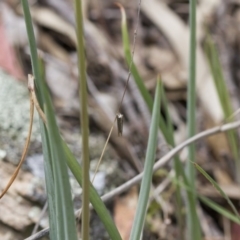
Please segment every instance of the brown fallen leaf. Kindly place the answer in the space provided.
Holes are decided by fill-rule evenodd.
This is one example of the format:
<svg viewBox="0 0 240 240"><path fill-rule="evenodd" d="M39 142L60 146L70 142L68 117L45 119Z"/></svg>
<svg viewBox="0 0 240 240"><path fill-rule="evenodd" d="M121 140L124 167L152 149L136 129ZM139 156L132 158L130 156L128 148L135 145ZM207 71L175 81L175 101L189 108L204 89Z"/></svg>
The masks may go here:
<svg viewBox="0 0 240 240"><path fill-rule="evenodd" d="M133 186L127 194L121 197L117 197L115 200L114 207L114 220L123 240L127 240L129 239L133 221L134 219L137 204L138 198L137 186Z"/></svg>

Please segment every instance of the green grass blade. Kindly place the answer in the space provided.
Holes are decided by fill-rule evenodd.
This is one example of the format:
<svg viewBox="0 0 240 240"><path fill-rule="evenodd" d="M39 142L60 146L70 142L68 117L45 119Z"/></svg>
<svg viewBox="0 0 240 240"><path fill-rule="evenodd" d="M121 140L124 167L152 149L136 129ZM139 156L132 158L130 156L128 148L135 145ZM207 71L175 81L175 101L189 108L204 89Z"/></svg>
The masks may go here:
<svg viewBox="0 0 240 240"><path fill-rule="evenodd" d="M111 239L121 240L121 237L106 207L95 189L91 183L90 188L90 201L98 215L105 227ZM82 174L81 167L70 150L65 142L63 142L65 153L67 157L67 162L68 166L78 182L82 187Z"/></svg>
<svg viewBox="0 0 240 240"><path fill-rule="evenodd" d="M189 62L189 70L187 98L187 118L188 138L189 138L195 135L196 127L195 108L196 110L196 0L190 0L190 9L189 7L190 15L190 31ZM188 156L189 160L187 164L187 175L194 189L195 179L195 170L192 165L190 161L195 161L195 148L193 144L192 143L189 147L189 151Z"/></svg>
<svg viewBox="0 0 240 240"><path fill-rule="evenodd" d="M123 7L120 8L122 15L122 25L121 23L122 37L125 57L129 68L131 67L131 69L130 70L142 95L149 109L152 109L153 103L152 97L146 88L142 79L135 65L132 60L132 55L130 47L129 38L127 28L126 16L125 11Z"/></svg>
<svg viewBox="0 0 240 240"><path fill-rule="evenodd" d="M156 89L155 96L153 111L151 124L147 149L145 162L142 181L140 190L139 199L135 216L133 226L130 237L131 240L139 240L142 232L143 226L145 221L145 217L147 209L148 200L151 186L152 175L153 171L153 167L155 159L155 156L157 144L158 126L160 114L160 103L161 95L160 80L158 80Z"/></svg>
<svg viewBox="0 0 240 240"><path fill-rule="evenodd" d="M32 20L30 13L28 2L27 0L21 0L22 5L24 14L25 23L28 36L28 38L30 49L31 61L33 72L33 74L35 78L35 84L36 92L40 106L43 108L43 96L40 94L44 91L43 90L41 87L41 80L42 82L41 75L38 60L37 48L35 38L33 29Z"/></svg>
<svg viewBox="0 0 240 240"><path fill-rule="evenodd" d="M44 159L44 164L45 178L47 193L48 208L49 216L49 222L51 231L50 232L50 237L51 239L55 238L56 235L57 237L57 230L56 221L54 220L56 216L55 205L55 201L56 197L54 189L54 177L51 154L51 150L47 131L45 124L40 119L39 124L40 122L40 127L42 142L43 151ZM42 61L40 59L39 63L41 78L42 80L44 77L44 66Z"/></svg>
<svg viewBox="0 0 240 240"><path fill-rule="evenodd" d="M220 187L215 180L211 178L212 177L196 163L194 163L194 164L199 172L216 188L221 195L223 197L224 197L232 209L235 215L240 219L239 213L238 212L233 204L229 198Z"/></svg>
<svg viewBox="0 0 240 240"><path fill-rule="evenodd" d="M233 109L231 103L230 97L228 91L225 81L222 69L218 55L216 47L210 35L208 33L207 38L207 39L205 43L205 50L209 64L217 91L219 98L224 114L225 119L229 118L233 113ZM240 172L240 157L239 146L236 131L232 130L227 132L227 134L229 141L237 167L236 170L237 170L236 175L238 181L240 184L240 178L238 173Z"/></svg>
<svg viewBox="0 0 240 240"><path fill-rule="evenodd" d="M203 196L199 194L197 194L198 198L206 205L221 215L229 219L238 224L240 224L240 219L235 215L227 210L221 206L217 204L208 198ZM186 184L180 181L175 177L170 177L172 182L176 185L177 185L184 189L188 192L192 192L192 189Z"/></svg>
<svg viewBox="0 0 240 240"><path fill-rule="evenodd" d="M164 112L165 112L166 118L166 122L167 130L169 138L170 143L173 148L175 145L174 134L172 121L168 110L168 103L164 89L163 84L161 84L161 100ZM180 239L184 240L184 230L183 232L184 221L183 212L182 214L183 205L180 186L177 185L176 188L176 205L177 219L179 227ZM184 174L186 173L183 171L183 167L178 156L174 157L174 169L176 174L176 178L180 180L181 172Z"/></svg>
<svg viewBox="0 0 240 240"><path fill-rule="evenodd" d="M190 33L189 58L189 72L187 92L187 122L188 138L189 138L195 135L196 127L196 119L195 115L196 103L196 0L189 0L189 11ZM194 239L197 240L201 240L201 231L199 221L196 210L197 202L195 190L195 170L190 161L195 161L195 145L191 144L188 148L188 160L186 166L186 175L188 179L188 182L193 191L188 194L187 203L187 239L190 240Z"/></svg>
<svg viewBox="0 0 240 240"><path fill-rule="evenodd" d="M234 215L230 212L221 206L217 204L211 200L203 196L198 196L198 197L200 200L201 201L206 205L220 214L225 217L234 222L238 224L240 224L240 219L236 216Z"/></svg>
<svg viewBox="0 0 240 240"><path fill-rule="evenodd" d="M232 108L230 99L227 88L225 82L222 69L218 55L217 50L210 35L208 33L207 39L205 43L205 48L207 55L211 71L214 78L215 85L219 96L219 99L221 103L225 116L228 117L233 113L233 109Z"/></svg>
<svg viewBox="0 0 240 240"><path fill-rule="evenodd" d="M79 79L79 92L80 112L80 116L82 139L82 176L83 180L82 189L82 232L81 232L83 240L89 240L89 223L90 219L89 204L89 189L90 187L89 168L89 125L87 105L88 104L87 87L86 69L85 58L84 35L83 27L82 4L82 0L75 0L75 16L76 22L77 44L78 65Z"/></svg>
<svg viewBox="0 0 240 240"><path fill-rule="evenodd" d="M54 184L52 166L52 161L50 153L50 148L49 141L47 138L47 134L45 126L41 121L40 126L40 131L45 133L46 134L42 134L42 142L44 161L44 165L45 179L47 192L48 210L49 217L50 233L50 239L54 239L55 236L57 236L57 232L56 221L54 221L56 215L55 206L55 197Z"/></svg>
<svg viewBox="0 0 240 240"><path fill-rule="evenodd" d="M43 95L46 102L44 104L44 108L47 120L47 132L49 140L50 151L50 155L52 159L52 166L54 190L55 210L55 214L54 218L50 221L54 221L56 226L56 234L55 239L72 240L76 239L77 240L77 236L75 224L75 218L73 210L73 205L71 193L71 189L67 169L67 160L63 149L62 142L58 129L55 118L53 108L50 101L49 96L46 89Z"/></svg>
<svg viewBox="0 0 240 240"><path fill-rule="evenodd" d="M124 10L125 9L121 7L122 19L121 28L122 34L122 38L124 50L125 58L132 75L139 90L146 104L151 112L152 112L153 106L153 100L142 79L132 59L130 46L128 32L126 19L126 15ZM165 123L162 118L160 118L159 123L160 128L164 136L167 140L168 144L170 142Z"/></svg>

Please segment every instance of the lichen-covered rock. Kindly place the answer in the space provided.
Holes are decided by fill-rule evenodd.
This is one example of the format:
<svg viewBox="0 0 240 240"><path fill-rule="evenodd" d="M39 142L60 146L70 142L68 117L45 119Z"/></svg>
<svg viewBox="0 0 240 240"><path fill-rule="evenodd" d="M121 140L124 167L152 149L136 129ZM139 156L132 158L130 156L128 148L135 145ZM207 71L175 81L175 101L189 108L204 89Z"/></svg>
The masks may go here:
<svg viewBox="0 0 240 240"><path fill-rule="evenodd" d="M30 111L30 106L29 95L28 90L26 85L15 80L9 76L0 71L0 124L0 151L5 151L7 160L15 164L19 161L28 132L29 125ZM41 144L41 140L38 125L38 117L36 113L34 116L34 120L31 139L31 145L34 145L34 148L30 146L29 150L31 153L31 149L35 151L39 151Z"/></svg>

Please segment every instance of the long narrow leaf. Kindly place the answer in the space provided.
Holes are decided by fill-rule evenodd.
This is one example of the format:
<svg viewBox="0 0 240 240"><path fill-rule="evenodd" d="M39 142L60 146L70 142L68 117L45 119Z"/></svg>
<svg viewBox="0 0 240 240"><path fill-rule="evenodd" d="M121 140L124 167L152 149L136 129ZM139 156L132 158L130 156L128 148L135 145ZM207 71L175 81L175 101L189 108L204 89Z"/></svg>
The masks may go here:
<svg viewBox="0 0 240 240"><path fill-rule="evenodd" d="M230 212L221 206L217 204L211 200L203 196L198 196L198 197L200 200L201 201L206 205L220 214L225 217L238 224L240 224L240 220L239 217L238 217L234 215Z"/></svg>
<svg viewBox="0 0 240 240"><path fill-rule="evenodd" d="M216 47L210 35L211 34L207 34L207 39L205 43L205 50L212 74L219 98L224 114L225 119L229 118L233 113L233 106L232 108L230 97L225 81L221 65L218 55ZM239 146L236 131L232 130L227 132L227 135L229 140L230 146L232 150L234 158L235 158L237 167L236 170L236 176L239 183L240 183L239 170L240 172L240 157Z"/></svg>
<svg viewBox="0 0 240 240"><path fill-rule="evenodd" d="M227 218L238 224L240 224L240 220L237 216L230 212L226 209L214 202L208 198L199 194L197 194L198 197L200 201L201 201L206 205L218 213ZM192 190L189 186L182 182L177 179L175 178L177 177L170 177L172 182L177 185L184 189L188 192L192 192Z"/></svg>
<svg viewBox="0 0 240 240"><path fill-rule="evenodd" d="M80 115L80 120L81 124L80 125L82 136L82 154L81 152L82 158L82 176L83 180L82 189L82 206L83 204L82 213L82 228L81 235L84 240L89 240L89 223L90 219L89 204L89 189L90 187L89 168L89 125L87 105L88 105L87 86L85 56L84 36L83 25L82 0L74 0L75 10L76 27L77 41L77 51L78 61L79 83L79 91Z"/></svg>
<svg viewBox="0 0 240 240"><path fill-rule="evenodd" d="M203 169L196 163L194 163L194 164L200 173L202 173L203 176L218 190L222 197L224 197L232 209L235 214L239 219L240 221L240 216L238 212L233 204L229 198L224 192L215 180L211 178L211 176Z"/></svg>
<svg viewBox="0 0 240 240"><path fill-rule="evenodd" d="M141 235L145 219L146 212L147 208L147 206L150 190L154 163L157 143L158 127L159 120L160 114L160 103L161 95L160 80L158 80L155 95L152 118L150 129L148 144L147 149L145 162L143 174L143 177L141 185L139 197L139 201L137 207L136 214L134 220L133 226L130 237L131 240L139 240Z"/></svg>
<svg viewBox="0 0 240 240"><path fill-rule="evenodd" d="M196 46L197 48L196 39L196 14L197 0L189 0L189 22L190 26L189 57L189 69L187 89L187 126L188 138L194 136L196 131L196 71L197 67L196 60ZM188 194L187 203L186 208L187 206L187 239L190 240L194 239L197 240L202 240L200 225L196 209L197 204L196 200L195 185L195 170L190 161L195 161L195 145L191 144L188 148L188 160L186 166L186 175L189 181L188 181L193 191Z"/></svg>
<svg viewBox="0 0 240 240"><path fill-rule="evenodd" d="M57 237L57 230L56 221L54 221L56 214L55 205L55 201L56 197L54 189L54 182L53 165L52 161L50 145L49 138L46 127L42 120L40 119L39 121L41 134L43 151L44 159L44 163L45 179L47 192L48 210L49 214L50 234L50 238L53 239L56 235ZM40 59L39 64L41 80L44 76L44 68L43 63Z"/></svg>
<svg viewBox="0 0 240 240"><path fill-rule="evenodd" d="M162 83L161 86L161 100L166 117L166 122L167 130L169 138L170 143L173 148L175 145L174 134L172 121L168 110L168 102L165 93L164 88ZM177 219L179 227L180 239L184 239L184 230L183 232L184 221L183 212L182 214L183 203L181 195L181 191L180 186L177 185L176 188L176 207ZM174 169L176 174L176 178L179 179L181 175L181 171L184 175L185 173L183 167L178 156L177 155L174 159Z"/></svg>
<svg viewBox="0 0 240 240"><path fill-rule="evenodd" d="M24 13L24 16L28 38L30 48L31 58L32 67L33 71L33 75L35 78L36 93L38 98L38 101L41 107L42 109L43 107L43 96L41 95L43 92L43 90L40 83L42 82L40 70L38 60L37 48L35 38L33 29L32 20L30 13L28 2L27 0L21 0L22 5Z"/></svg>
<svg viewBox="0 0 240 240"><path fill-rule="evenodd" d="M77 236L75 224L75 218L73 208L73 204L72 200L71 191L67 169L67 160L63 149L62 142L58 129L56 122L52 105L48 95L45 88L45 91L43 95L45 100L44 109L46 114L47 120L47 132L49 139L49 144L51 153L53 174L54 186L55 214L54 219L50 219L55 222L57 236L56 234L55 239L72 240L76 239L77 240Z"/></svg>

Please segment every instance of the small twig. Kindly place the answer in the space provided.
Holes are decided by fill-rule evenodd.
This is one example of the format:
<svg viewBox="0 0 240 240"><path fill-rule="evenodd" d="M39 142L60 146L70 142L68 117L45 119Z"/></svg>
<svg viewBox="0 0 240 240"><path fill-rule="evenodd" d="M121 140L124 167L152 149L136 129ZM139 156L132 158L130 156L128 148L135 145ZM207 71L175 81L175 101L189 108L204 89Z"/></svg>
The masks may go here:
<svg viewBox="0 0 240 240"><path fill-rule="evenodd" d="M48 208L48 204L47 201L46 201L43 208L41 212L38 220L34 227L34 228L31 235L37 234L36 233L39 227L40 223L40 222L44 216L44 215L46 212Z"/></svg>
<svg viewBox="0 0 240 240"><path fill-rule="evenodd" d="M156 171L163 166L182 150L189 145L203 138L211 136L217 134L225 132L230 130L235 129L240 127L240 121L236 121L234 122L215 127L204 131L192 137L180 144L169 152L155 163L153 170ZM122 193L134 185L140 182L142 178L143 174L144 173L141 173L136 176L130 180L113 190L101 197L101 199L105 202ZM38 240L40 235L42 237L45 236L49 233L49 228L46 228L38 233L24 240ZM76 213L76 217L79 213L79 209Z"/></svg>
<svg viewBox="0 0 240 240"><path fill-rule="evenodd" d="M46 228L33 235L23 240L38 240L43 238L44 237L49 235L49 228Z"/></svg>
<svg viewBox="0 0 240 240"><path fill-rule="evenodd" d="M108 143L112 132L114 127L114 123L111 128L107 139L104 146L100 157L96 168L92 179L92 183L93 183L95 178L101 162L106 149ZM115 116L114 122L115 124L116 118Z"/></svg>

